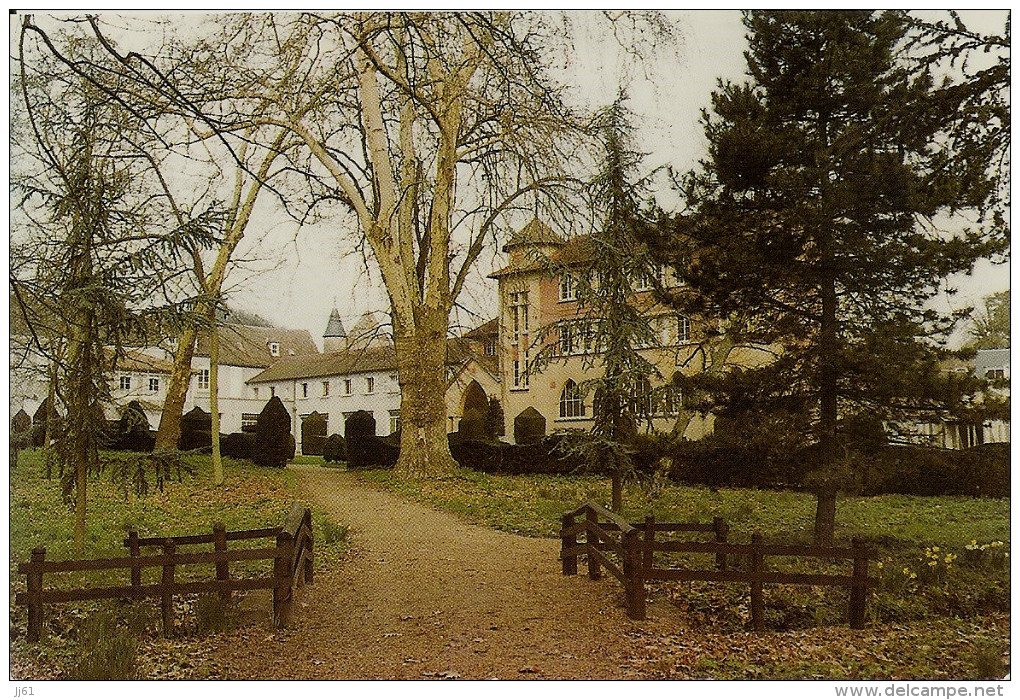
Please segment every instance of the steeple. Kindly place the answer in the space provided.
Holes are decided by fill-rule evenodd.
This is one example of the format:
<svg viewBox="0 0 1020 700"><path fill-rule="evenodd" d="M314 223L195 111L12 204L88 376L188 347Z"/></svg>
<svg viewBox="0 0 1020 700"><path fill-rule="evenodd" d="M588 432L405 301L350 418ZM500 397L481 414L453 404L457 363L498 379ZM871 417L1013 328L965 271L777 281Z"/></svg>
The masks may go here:
<svg viewBox="0 0 1020 700"><path fill-rule="evenodd" d="M324 352L331 352L344 349L347 341L347 334L343 326L338 310L334 307L331 313L325 330L323 334L323 348Z"/></svg>

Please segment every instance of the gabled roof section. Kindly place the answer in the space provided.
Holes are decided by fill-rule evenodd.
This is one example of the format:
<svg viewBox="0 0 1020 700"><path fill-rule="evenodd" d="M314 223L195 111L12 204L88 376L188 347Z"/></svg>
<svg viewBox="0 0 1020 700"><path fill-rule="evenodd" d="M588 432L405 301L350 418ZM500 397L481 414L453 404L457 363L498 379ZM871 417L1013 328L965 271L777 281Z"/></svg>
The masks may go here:
<svg viewBox="0 0 1020 700"><path fill-rule="evenodd" d="M116 359L114 370L125 372L130 371L150 373L167 374L171 373L173 368L172 364L165 360L151 356L139 350L126 350L122 356ZM114 353L112 349L108 349L107 354L112 362Z"/></svg>
<svg viewBox="0 0 1020 700"><path fill-rule="evenodd" d="M318 349L308 331L304 329L291 329L251 326L236 324L229 324L219 327L219 365L226 365L257 368L266 368L283 358L318 354ZM199 336L195 356L208 357L209 351L208 334L204 333ZM278 344L279 354L274 356L269 348L272 343Z"/></svg>
<svg viewBox="0 0 1020 700"><path fill-rule="evenodd" d="M355 374L364 372L394 370L397 366L393 347L382 348L366 348L358 350L346 350L321 354L282 358L267 369L248 380L249 384L286 380L317 378Z"/></svg>
<svg viewBox="0 0 1020 700"><path fill-rule="evenodd" d="M326 328L323 334L323 338L338 338L347 337L347 333L343 326L338 310L333 308L330 315Z"/></svg>
<svg viewBox="0 0 1020 700"><path fill-rule="evenodd" d="M515 233L503 248L504 252L514 247L526 245L563 245L566 241L549 226L536 217L531 222Z"/></svg>
<svg viewBox="0 0 1020 700"><path fill-rule="evenodd" d="M487 322L464 334L462 337L472 339L484 340L485 339L498 334L498 318L495 318Z"/></svg>

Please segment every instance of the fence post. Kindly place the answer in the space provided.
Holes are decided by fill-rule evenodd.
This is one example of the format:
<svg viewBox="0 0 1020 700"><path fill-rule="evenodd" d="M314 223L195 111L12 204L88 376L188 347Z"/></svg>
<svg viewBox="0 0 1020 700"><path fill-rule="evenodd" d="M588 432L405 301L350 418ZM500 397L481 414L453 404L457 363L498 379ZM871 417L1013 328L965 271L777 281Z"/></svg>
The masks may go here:
<svg viewBox="0 0 1020 700"><path fill-rule="evenodd" d="M752 626L754 631L759 633L764 632L764 613L763 584L761 577L764 571L764 558L762 550L762 536L759 530L752 535L752 571L751 594L751 606Z"/></svg>
<svg viewBox="0 0 1020 700"><path fill-rule="evenodd" d="M587 529L586 544L588 553L587 560L589 580L601 580L601 566L597 557L592 553L598 551L600 540L599 536L591 531ZM586 522L598 525L598 517L592 508L587 508L585 514Z"/></svg>
<svg viewBox="0 0 1020 700"><path fill-rule="evenodd" d="M655 519L653 514L646 515L644 526L644 540L646 547L643 556L642 566L646 569L650 569L654 567L653 549L656 537L655 532Z"/></svg>
<svg viewBox="0 0 1020 700"><path fill-rule="evenodd" d="M865 625L866 602L867 598L868 555L864 541L856 537L852 539L853 565L852 581L850 591L848 615L850 627L854 629L863 629Z"/></svg>
<svg viewBox="0 0 1020 700"><path fill-rule="evenodd" d="M277 534L277 551L274 563L274 577L278 580L277 585L274 589L273 600L274 624L277 628L286 626L289 621L293 572L291 571L294 543L290 533L283 531Z"/></svg>
<svg viewBox="0 0 1020 700"><path fill-rule="evenodd" d="M221 522L216 522L213 526L213 540L215 552L227 552L226 530L225 525ZM228 582L230 577L229 574L229 562L225 561L217 561L215 565L216 576L217 582ZM226 600L231 598L231 591L227 590L222 590L218 593L220 598Z"/></svg>
<svg viewBox="0 0 1020 700"><path fill-rule="evenodd" d="M42 622L42 588L43 572L35 568L30 568L27 577L28 621L27 638L29 642L38 642L40 637ZM46 553L45 547L38 546L31 551L31 564L40 564L45 561Z"/></svg>
<svg viewBox="0 0 1020 700"><path fill-rule="evenodd" d="M630 530L624 534L622 539L624 548L624 575L626 582L626 595L628 606L628 615L631 619L643 620L646 616L644 581L642 574L641 547L638 530Z"/></svg>
<svg viewBox="0 0 1020 700"><path fill-rule="evenodd" d="M304 565L304 582L307 584L313 584L314 568L314 537L313 533L310 508L305 510L305 522L307 526L307 554Z"/></svg>
<svg viewBox="0 0 1020 700"><path fill-rule="evenodd" d="M163 565L161 588L162 588L161 605L162 622L164 635L168 637L172 636L173 630L173 592L175 568L173 561L176 551L176 547L172 539L167 539L163 545L163 554L171 559Z"/></svg>
<svg viewBox="0 0 1020 700"><path fill-rule="evenodd" d="M725 520L721 517L717 516L713 518L713 528L716 542L726 544L729 532L729 527ZM727 556L725 552L717 552L716 557L716 568L721 571L727 570Z"/></svg>
<svg viewBox="0 0 1020 700"><path fill-rule="evenodd" d="M129 531L128 538L129 555L133 558L140 557L140 549L138 531L133 529ZM141 567L133 564L131 568L131 586L137 588L141 586Z"/></svg>
<svg viewBox="0 0 1020 700"><path fill-rule="evenodd" d="M576 532L568 535L561 533L561 549L562 575L573 575L577 574L577 557L576 552L569 554L565 553L570 549L577 546ZM573 514L567 513L562 516L562 532L574 527L575 523L575 519Z"/></svg>

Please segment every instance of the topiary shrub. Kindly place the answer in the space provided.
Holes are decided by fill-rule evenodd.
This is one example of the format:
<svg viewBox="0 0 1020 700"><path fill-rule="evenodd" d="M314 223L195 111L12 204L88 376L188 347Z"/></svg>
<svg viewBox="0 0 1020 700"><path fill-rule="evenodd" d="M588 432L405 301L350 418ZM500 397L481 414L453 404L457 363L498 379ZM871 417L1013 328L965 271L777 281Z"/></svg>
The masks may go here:
<svg viewBox="0 0 1020 700"><path fill-rule="evenodd" d="M211 432L212 424L211 415L197 406L182 417L180 423L181 433L177 447L182 450L192 450L202 448L211 447Z"/></svg>
<svg viewBox="0 0 1020 700"><path fill-rule="evenodd" d="M301 426L301 433L302 437L301 446L301 451L303 455L323 455L324 444L326 440L327 428L327 422L325 417L318 412L314 412L302 419Z"/></svg>
<svg viewBox="0 0 1020 700"><path fill-rule="evenodd" d="M493 438L501 437L505 435L505 416L500 400L494 396L489 399L486 417L487 431L489 436Z"/></svg>
<svg viewBox="0 0 1020 700"><path fill-rule="evenodd" d="M545 434L546 428L546 419L533 407L528 407L517 416L514 420L514 441L519 445L535 444L540 441Z"/></svg>
<svg viewBox="0 0 1020 700"><path fill-rule="evenodd" d="M221 455L225 457L229 457L239 459L252 460L254 452L255 440L254 432L241 432L222 436L220 441Z"/></svg>
<svg viewBox="0 0 1020 700"><path fill-rule="evenodd" d="M326 462L337 463L347 461L345 441L343 437L338 434L333 434L328 437L325 442L323 448L323 457Z"/></svg>
<svg viewBox="0 0 1020 700"><path fill-rule="evenodd" d="M486 417L478 408L467 408L459 424L459 432L462 440L477 440L482 441L491 440L493 436L489 433Z"/></svg>
<svg viewBox="0 0 1020 700"><path fill-rule="evenodd" d="M147 417L139 401L131 401L125 408L117 425L116 430L117 441L115 445L116 449L138 452L152 452L155 442Z"/></svg>
<svg viewBox="0 0 1020 700"><path fill-rule="evenodd" d="M45 442L46 429L49 421L53 421L54 425L58 424L59 417L51 407L49 397L40 404L32 418L32 445L35 447L43 447Z"/></svg>
<svg viewBox="0 0 1020 700"><path fill-rule="evenodd" d="M345 422L345 440L348 468L355 469L370 467L389 467L395 464L399 455L399 448L394 446L379 438L375 434L376 424L373 414L367 411L357 411L349 416Z"/></svg>
<svg viewBox="0 0 1020 700"><path fill-rule="evenodd" d="M1010 497L1010 444L988 444L962 450L951 450L914 446L890 447L877 453L865 462L863 488L864 495L892 493L922 496L959 495L1004 498Z"/></svg>
<svg viewBox="0 0 1020 700"><path fill-rule="evenodd" d="M13 454L22 449L26 449L32 445L32 418L22 409L11 419L10 446Z"/></svg>
<svg viewBox="0 0 1020 700"><path fill-rule="evenodd" d="M258 417L255 429L252 459L257 465L284 468L288 460L293 458L293 443L294 439L291 433L291 418L279 397L273 397L267 403Z"/></svg>

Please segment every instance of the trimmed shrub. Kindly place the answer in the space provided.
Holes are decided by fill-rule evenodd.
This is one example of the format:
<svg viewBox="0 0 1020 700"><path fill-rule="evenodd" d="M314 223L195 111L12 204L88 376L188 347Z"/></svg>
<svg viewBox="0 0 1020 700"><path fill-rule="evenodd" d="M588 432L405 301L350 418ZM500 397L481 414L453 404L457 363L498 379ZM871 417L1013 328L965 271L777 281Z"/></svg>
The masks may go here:
<svg viewBox="0 0 1020 700"><path fill-rule="evenodd" d="M313 412L302 420L301 424L302 446L301 450L303 455L323 455L324 445L326 440L327 428L327 422L325 417L321 414L317 412Z"/></svg>
<svg viewBox="0 0 1020 700"><path fill-rule="evenodd" d="M139 452L151 452L155 444L155 438L147 417L139 401L131 401L125 408L116 427L116 437L115 448L121 450Z"/></svg>
<svg viewBox="0 0 1020 700"><path fill-rule="evenodd" d="M258 418L254 435L254 441L252 459L257 465L284 468L288 460L294 457L294 439L291 433L291 418L279 397L273 397L267 403Z"/></svg>
<svg viewBox="0 0 1020 700"><path fill-rule="evenodd" d="M16 451L22 449L29 448L32 444L32 418L22 409L12 418L10 438L11 448Z"/></svg>
<svg viewBox="0 0 1020 700"><path fill-rule="evenodd" d="M345 423L345 440L348 468L355 469L370 467L389 467L395 465L399 454L399 447L393 445L375 434L376 424L373 414L367 411L357 411L348 417Z"/></svg>
<svg viewBox="0 0 1020 700"><path fill-rule="evenodd" d="M35 448L44 446L47 423L51 420L56 424L59 418L54 410L50 406L49 397L40 404L32 418L32 444Z"/></svg>
<svg viewBox="0 0 1020 700"><path fill-rule="evenodd" d="M254 433L248 432L241 432L222 436L220 441L221 455L225 457L229 457L239 459L252 460L254 452L255 440Z"/></svg>
<svg viewBox="0 0 1020 700"><path fill-rule="evenodd" d="M982 445L963 450L949 450L921 447L891 447L879 452L865 462L863 481L864 495L895 493L923 496L956 495L1010 498L1010 445L1006 443Z"/></svg>
<svg viewBox="0 0 1020 700"><path fill-rule="evenodd" d="M545 434L546 428L546 419L534 407L528 407L517 416L514 420L514 441L519 445L535 444L540 441Z"/></svg>
<svg viewBox="0 0 1020 700"><path fill-rule="evenodd" d="M462 433L453 433L449 435L451 453L462 467L490 474L523 475L530 474L568 474L579 470L582 465L577 456L561 454L557 449L561 438L555 435L547 437L537 443L526 445L513 445L501 442L492 442L463 439Z"/></svg>
<svg viewBox="0 0 1020 700"><path fill-rule="evenodd" d="M489 433L485 415L478 408L469 408L465 412L459 423L459 432L463 440L490 440L493 436Z"/></svg>
<svg viewBox="0 0 1020 700"><path fill-rule="evenodd" d="M488 435L492 438L497 438L505 435L505 416L500 400L495 397L491 397L488 403L488 407L486 415L487 431Z"/></svg>
<svg viewBox="0 0 1020 700"><path fill-rule="evenodd" d="M181 435L177 447L182 450L190 450L211 447L211 431L212 425L211 414L196 406L180 419Z"/></svg>
<svg viewBox="0 0 1020 700"><path fill-rule="evenodd" d="M323 448L323 456L325 461L334 463L345 462L347 458L344 438L338 434L333 434L328 437L325 442Z"/></svg>

